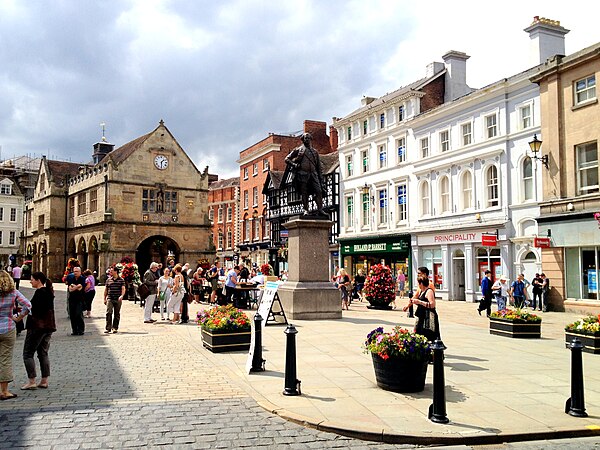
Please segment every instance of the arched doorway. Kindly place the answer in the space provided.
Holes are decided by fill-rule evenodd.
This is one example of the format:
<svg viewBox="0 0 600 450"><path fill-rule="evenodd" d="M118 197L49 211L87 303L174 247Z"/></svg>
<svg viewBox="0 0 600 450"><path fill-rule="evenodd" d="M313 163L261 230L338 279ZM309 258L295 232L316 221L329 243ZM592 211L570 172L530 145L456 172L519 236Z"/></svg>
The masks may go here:
<svg viewBox="0 0 600 450"><path fill-rule="evenodd" d="M70 258L76 258L77 256L76 251L76 247L74 238L72 238L69 242L69 243L67 247L67 257ZM65 261L65 265L66 263L68 261Z"/></svg>
<svg viewBox="0 0 600 450"><path fill-rule="evenodd" d="M526 280L527 280L531 283L534 278L536 273L538 273L538 260L536 255L533 251L529 251L525 253L521 260L522 270Z"/></svg>
<svg viewBox="0 0 600 450"><path fill-rule="evenodd" d="M179 263L180 247L176 242L170 238L163 236L156 235L145 239L138 247L136 253L136 263L137 263L140 275L143 275L153 261L161 263L166 266L168 258L172 258Z"/></svg>

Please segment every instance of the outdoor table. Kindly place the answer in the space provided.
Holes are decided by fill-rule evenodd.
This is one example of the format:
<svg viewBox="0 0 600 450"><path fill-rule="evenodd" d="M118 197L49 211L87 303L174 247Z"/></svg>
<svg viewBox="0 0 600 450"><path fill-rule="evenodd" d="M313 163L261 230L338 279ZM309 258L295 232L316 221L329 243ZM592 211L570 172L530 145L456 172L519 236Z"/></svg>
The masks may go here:
<svg viewBox="0 0 600 450"><path fill-rule="evenodd" d="M251 304L257 304L257 293L259 290L256 284L252 283L242 283L237 285L235 289L234 302L234 306L241 309L249 309L249 299Z"/></svg>

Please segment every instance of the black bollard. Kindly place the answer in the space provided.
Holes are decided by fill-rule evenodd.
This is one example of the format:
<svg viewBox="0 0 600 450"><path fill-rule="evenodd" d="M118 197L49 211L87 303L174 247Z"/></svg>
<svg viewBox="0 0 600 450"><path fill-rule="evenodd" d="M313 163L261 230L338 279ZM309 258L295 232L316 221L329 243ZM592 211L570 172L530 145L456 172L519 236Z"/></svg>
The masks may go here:
<svg viewBox="0 0 600 450"><path fill-rule="evenodd" d="M440 423L444 424L450 422L446 414L444 369L443 363L445 346L442 341L438 339L432 344L433 356L433 402L429 408L428 418L435 423Z"/></svg>
<svg viewBox="0 0 600 450"><path fill-rule="evenodd" d="M300 395L300 380L297 379L296 366L296 358L295 335L298 333L294 326L290 323L284 332L287 335L286 344L285 380L285 388L282 395L291 396Z"/></svg>
<svg viewBox="0 0 600 450"><path fill-rule="evenodd" d="M254 317L255 338L254 343L253 355L252 362L252 366L249 372L257 372L265 370L265 361L262 357L262 316L257 312Z"/></svg>
<svg viewBox="0 0 600 450"><path fill-rule="evenodd" d="M565 413L575 417L586 417L589 415L585 412L584 397L584 385L583 378L582 355L583 344L579 339L575 337L570 345L571 355L571 397L567 400L565 408Z"/></svg>

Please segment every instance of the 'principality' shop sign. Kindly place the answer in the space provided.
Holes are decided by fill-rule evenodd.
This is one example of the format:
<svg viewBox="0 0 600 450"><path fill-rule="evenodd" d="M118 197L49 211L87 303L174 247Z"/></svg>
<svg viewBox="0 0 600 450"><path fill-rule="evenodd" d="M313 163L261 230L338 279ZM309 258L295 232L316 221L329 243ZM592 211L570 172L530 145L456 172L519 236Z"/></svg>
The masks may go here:
<svg viewBox="0 0 600 450"><path fill-rule="evenodd" d="M492 233L491 230L488 232L453 232L432 234L417 236L418 246L429 245L457 244L460 243L477 243L481 244L482 240L482 235ZM494 229L493 234L496 234Z"/></svg>

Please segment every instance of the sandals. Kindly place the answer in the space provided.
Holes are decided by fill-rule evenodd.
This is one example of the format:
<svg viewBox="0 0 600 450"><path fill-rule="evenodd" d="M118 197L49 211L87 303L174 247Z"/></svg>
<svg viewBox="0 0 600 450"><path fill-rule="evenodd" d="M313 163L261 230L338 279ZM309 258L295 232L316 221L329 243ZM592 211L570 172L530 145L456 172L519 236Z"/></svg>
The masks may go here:
<svg viewBox="0 0 600 450"><path fill-rule="evenodd" d="M46 389L48 388L48 384L41 384L41 383L37 385L37 387L42 389Z"/></svg>
<svg viewBox="0 0 600 450"><path fill-rule="evenodd" d="M17 395L12 393L8 393L7 395L0 395L0 401L16 398L17 398Z"/></svg>
<svg viewBox="0 0 600 450"><path fill-rule="evenodd" d="M24 385L19 389L24 390L35 390L39 387L35 384L27 384L25 385Z"/></svg>

